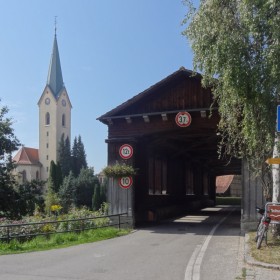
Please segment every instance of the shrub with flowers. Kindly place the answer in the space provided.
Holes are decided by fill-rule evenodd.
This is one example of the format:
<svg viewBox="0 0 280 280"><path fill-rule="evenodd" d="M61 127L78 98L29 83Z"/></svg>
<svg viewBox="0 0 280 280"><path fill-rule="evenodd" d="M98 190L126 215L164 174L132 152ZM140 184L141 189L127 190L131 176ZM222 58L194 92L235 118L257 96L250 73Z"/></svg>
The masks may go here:
<svg viewBox="0 0 280 280"><path fill-rule="evenodd" d="M53 214L58 215L59 214L61 209L62 209L62 206L57 204L53 205L51 205L50 209L52 213L55 213Z"/></svg>
<svg viewBox="0 0 280 280"><path fill-rule="evenodd" d="M136 175L136 171L131 165L121 164L118 163L114 165L110 165L104 168L103 171L104 173L107 177L118 178L126 176L131 176Z"/></svg>
<svg viewBox="0 0 280 280"><path fill-rule="evenodd" d="M44 234L67 231L81 231L86 229L100 227L109 225L110 219L106 217L101 217L108 213L108 204L103 202L101 209L95 212L91 211L85 207L79 209L77 208L72 208L68 214L59 215L53 215L49 217L45 217L38 215L26 217L21 220L17 221L10 220L5 218L0 218L0 239L7 239L8 235L9 234L9 238L19 237L25 239L42 233ZM59 205L52 205L52 211L58 213L63 208ZM9 233L5 225L12 225L12 227L9 227Z"/></svg>

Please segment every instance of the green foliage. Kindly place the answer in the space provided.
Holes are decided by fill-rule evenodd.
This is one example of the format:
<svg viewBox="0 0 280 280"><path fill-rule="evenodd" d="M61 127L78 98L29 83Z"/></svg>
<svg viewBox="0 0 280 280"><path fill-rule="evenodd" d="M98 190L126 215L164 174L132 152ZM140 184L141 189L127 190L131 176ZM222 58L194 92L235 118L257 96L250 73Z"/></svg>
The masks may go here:
<svg viewBox="0 0 280 280"><path fill-rule="evenodd" d="M61 140L60 139L58 162L60 166L61 170L61 174L62 178L63 178L68 175L71 170L73 174L77 178L82 168L86 169L88 168L84 146L82 141L81 136L75 137L74 140L72 150L71 149L69 138L64 139L64 135L62 135Z"/></svg>
<svg viewBox="0 0 280 280"><path fill-rule="evenodd" d="M19 211L17 202L20 198L18 194L14 189L12 183L12 181L8 181L11 179L10 178L6 178L8 179L1 183L0 184L0 216L3 217L11 218L13 219L20 218L20 213Z"/></svg>
<svg viewBox="0 0 280 280"><path fill-rule="evenodd" d="M131 176L136 175L136 171L132 166L124 164L116 164L114 165L110 165L106 167L103 169L103 173L108 177L118 178L127 176Z"/></svg>
<svg viewBox="0 0 280 280"><path fill-rule="evenodd" d="M72 170L75 177L77 177L79 174L82 168L87 169L88 165L87 165L85 149L81 139L81 137L79 134L78 139L76 136L74 139L72 150Z"/></svg>
<svg viewBox="0 0 280 280"><path fill-rule="evenodd" d="M50 164L49 180L51 180L53 189L56 193L58 192L60 187L62 183L62 173L60 164L58 161L58 164L54 164L56 163L52 160Z"/></svg>
<svg viewBox="0 0 280 280"><path fill-rule="evenodd" d="M69 175L65 177L62 185L59 191L59 197L61 204L63 207L63 211L66 212L74 205L77 207L85 206L91 209L92 205L92 197L94 192L94 188L95 184L99 184L97 177L93 174L93 169L90 168L86 169L82 168L78 177L76 179L71 171Z"/></svg>
<svg viewBox="0 0 280 280"><path fill-rule="evenodd" d="M63 182L63 178L62 173L61 166L59 162L57 162L56 167L56 173L55 182L56 190L58 193L60 186L61 186Z"/></svg>
<svg viewBox="0 0 280 280"><path fill-rule="evenodd" d="M94 186L99 183L97 178L98 177L94 176L93 169L88 169L82 168L78 177L76 181L76 206L78 207L82 206L86 206L91 209L92 203L92 198L94 191Z"/></svg>
<svg viewBox="0 0 280 280"><path fill-rule="evenodd" d="M14 133L12 126L13 123L11 118L7 118L6 115L9 111L6 106L0 108L0 216L14 217L18 216L16 204L17 194L13 188L15 181L12 175L11 176L11 171L14 167L12 160L12 152L16 150L19 146L19 142Z"/></svg>
<svg viewBox="0 0 280 280"><path fill-rule="evenodd" d="M20 220L11 220L4 218L0 219L0 225L4 225L13 224L13 226L9 231L9 236L19 238L22 240L31 239L26 235L47 234L51 234L59 232L68 231L81 231L87 229L99 227L108 226L110 222L109 218L103 216L108 214L108 204L103 203L98 211L93 212L85 207L79 208L72 207L67 214L61 214L60 212L61 206L57 204L53 204L49 207L52 212L56 212L55 215L45 217L40 215L32 216L25 217ZM7 232L6 228L0 228L0 238L7 238ZM96 219L94 218L99 217Z"/></svg>
<svg viewBox="0 0 280 280"><path fill-rule="evenodd" d="M102 203L101 200L101 189L100 184L96 184L94 190L94 192L92 204L92 209L95 211L99 209L100 209L101 203Z"/></svg>
<svg viewBox="0 0 280 280"><path fill-rule="evenodd" d="M52 214L51 213L51 207L52 205L56 205L60 203L59 201L59 197L58 197L57 193L54 192L52 188L53 187L49 187L47 191L47 194L45 198L45 210L48 215Z"/></svg>
<svg viewBox="0 0 280 280"><path fill-rule="evenodd" d="M219 205L241 205L241 197L221 197L217 196L216 199L216 204Z"/></svg>
<svg viewBox="0 0 280 280"><path fill-rule="evenodd" d="M64 138L64 134L63 134L60 141L58 155L58 161L60 164L61 168L62 178L63 178L68 175L71 169L71 163L72 159L71 154L71 147L70 142L68 136L65 140Z"/></svg>
<svg viewBox="0 0 280 280"><path fill-rule="evenodd" d="M61 204L63 208L63 212L67 213L70 208L74 205L75 205L76 197L76 181L74 177L72 172L70 172L70 174L64 178L63 183L60 189L58 194L60 201Z"/></svg>
<svg viewBox="0 0 280 280"><path fill-rule="evenodd" d="M107 210L105 209L107 204L106 201L106 185L104 185L96 184L94 190L94 194L92 200L92 209L95 211L99 210L100 211L106 212L108 209Z"/></svg>
<svg viewBox="0 0 280 280"><path fill-rule="evenodd" d="M56 181L56 165L53 160L52 160L50 164L50 169L48 181L49 187L51 187L55 193L56 192L58 191Z"/></svg>
<svg viewBox="0 0 280 280"><path fill-rule="evenodd" d="M33 215L35 211L35 210L37 206L37 211L43 211L44 203L43 194L43 190L44 182L42 181L33 180L30 182L25 182L17 187L17 192L19 197L18 202L18 208L20 215L20 216Z"/></svg>
<svg viewBox="0 0 280 280"><path fill-rule="evenodd" d="M95 212L96 217L97 216L101 216L108 215L109 211L109 204L106 202L102 202L99 210Z"/></svg>
<svg viewBox="0 0 280 280"><path fill-rule="evenodd" d="M101 187L100 195L101 203L103 203L107 201L107 194L106 196L107 192L107 186L106 184L102 184Z"/></svg>
<svg viewBox="0 0 280 280"><path fill-rule="evenodd" d="M279 37L280 33L279 29L280 19L279 14L280 2L267 0L259 1L240 1L234 0L230 1L217 0L213 1L202 1L198 10L190 9L184 23L190 23L183 34L189 38L194 54L194 70L203 72L203 85L212 87L215 100L219 106L220 121L218 129L221 135L220 148L220 154L231 157L246 158L255 169L261 170L261 166L272 153L274 138L276 114L276 105L280 87L280 67L279 58L280 52ZM188 5L191 1L185 1Z"/></svg>
<svg viewBox="0 0 280 280"><path fill-rule="evenodd" d="M54 234L47 238L43 236L39 236L33 239L23 242L13 240L9 243L4 242L0 242L0 255L9 254L28 252L34 251L47 250L57 248L61 248L81 244L89 243L116 237L124 235L129 233L131 231L128 229L119 229L109 227L111 228L107 228L97 229L76 233L72 233Z"/></svg>
<svg viewBox="0 0 280 280"><path fill-rule="evenodd" d="M11 118L8 118L4 116L9 112L8 108L5 106L0 108L0 150L1 168L3 168L8 165L1 165L4 163L10 163L9 158L10 160L9 155L18 148L19 144L19 142L14 133L12 126L13 123Z"/></svg>

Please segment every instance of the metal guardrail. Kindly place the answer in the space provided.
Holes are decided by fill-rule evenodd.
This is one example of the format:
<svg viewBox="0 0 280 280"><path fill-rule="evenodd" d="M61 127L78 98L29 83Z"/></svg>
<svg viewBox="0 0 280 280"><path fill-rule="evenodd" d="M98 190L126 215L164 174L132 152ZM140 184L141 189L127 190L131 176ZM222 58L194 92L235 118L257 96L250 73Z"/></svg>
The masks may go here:
<svg viewBox="0 0 280 280"><path fill-rule="evenodd" d="M0 239L8 242L15 239L27 240L37 236L48 236L52 234L64 233L71 232L79 232L87 230L100 228L111 227L118 227L119 229L124 225L129 225L129 220L128 213L123 213L119 214L94 217L64 220L49 221L29 223L22 223L8 224L0 225Z"/></svg>

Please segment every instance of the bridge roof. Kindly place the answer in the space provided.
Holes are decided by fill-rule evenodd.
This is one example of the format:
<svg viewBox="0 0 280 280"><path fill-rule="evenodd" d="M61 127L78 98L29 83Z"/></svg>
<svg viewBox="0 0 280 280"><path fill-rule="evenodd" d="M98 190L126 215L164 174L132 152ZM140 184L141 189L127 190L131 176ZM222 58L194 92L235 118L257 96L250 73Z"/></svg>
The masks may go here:
<svg viewBox="0 0 280 280"><path fill-rule="evenodd" d="M198 161L216 175L235 174L240 174L241 170L241 161L237 159L231 159L231 161L219 159L217 151L218 149L219 136L217 133L217 127L219 120L218 108L214 104L212 94L210 88L203 88L201 85L202 76L182 67L167 77L108 112L99 117L98 120L108 125L108 137L107 142L114 141L123 141L132 140L138 142L146 143L153 150L166 155L170 158L178 159L182 158L192 161ZM180 112L188 112L192 119L191 124L187 127L179 127L175 121L176 115Z"/></svg>

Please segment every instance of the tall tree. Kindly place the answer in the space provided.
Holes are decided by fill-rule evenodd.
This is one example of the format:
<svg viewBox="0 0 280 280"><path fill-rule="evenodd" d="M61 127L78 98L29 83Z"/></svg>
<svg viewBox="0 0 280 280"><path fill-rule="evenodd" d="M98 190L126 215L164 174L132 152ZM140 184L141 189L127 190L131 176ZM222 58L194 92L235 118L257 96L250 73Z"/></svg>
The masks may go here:
<svg viewBox="0 0 280 280"><path fill-rule="evenodd" d="M7 216L13 216L17 214L14 211L16 207L15 206L16 197L17 195L13 188L15 182L13 176L11 175L11 171L14 167L12 161L12 152L16 150L19 146L19 142L14 133L12 126L13 123L11 118L7 118L6 115L9 111L7 107L0 107L0 215Z"/></svg>
<svg viewBox="0 0 280 280"><path fill-rule="evenodd" d="M80 134L77 139L77 137L76 136L73 143L72 152L72 170L75 176L78 176L82 168L86 168L88 167L87 164L86 155L83 142L82 141Z"/></svg>
<svg viewBox="0 0 280 280"><path fill-rule="evenodd" d="M65 140L64 137L64 133L61 137L60 144L59 143L58 161L61 167L62 177L64 177L68 175L71 169L71 160L72 162L71 153L71 147L70 142L68 136Z"/></svg>
<svg viewBox="0 0 280 280"><path fill-rule="evenodd" d="M94 187L97 182L98 184L98 180L97 178L94 174L92 169L88 169L82 168L78 177L76 181L76 205L79 206L86 206L90 208L91 208L92 204L92 198L94 191Z"/></svg>
<svg viewBox="0 0 280 280"><path fill-rule="evenodd" d="M77 165L78 152L77 141L77 137L75 137L73 142L72 153L72 167L71 169L75 177L77 177L80 171Z"/></svg>
<svg viewBox="0 0 280 280"><path fill-rule="evenodd" d="M82 141L81 137L79 134L77 143L78 151L78 160L80 168L80 169L82 168L86 168L88 167L86 157L86 155L83 142Z"/></svg>
<svg viewBox="0 0 280 280"><path fill-rule="evenodd" d="M100 209L102 201L101 200L101 189L100 184L96 184L94 188L94 194L92 200L92 207L94 211L98 211Z"/></svg>
<svg viewBox="0 0 280 280"><path fill-rule="evenodd" d="M60 162L57 162L56 167L56 187L58 191L63 182L63 178L62 173Z"/></svg>
<svg viewBox="0 0 280 280"><path fill-rule="evenodd" d="M75 205L76 199L76 180L74 176L73 175L72 171L70 171L69 175L64 178L62 185L60 188L58 195L60 199L61 205L63 208L63 212L67 213L70 208Z"/></svg>
<svg viewBox="0 0 280 280"><path fill-rule="evenodd" d="M53 160L52 160L50 164L50 169L49 176L48 180L52 182L53 183L49 185L53 188L54 193L55 192L59 191L56 188L56 165Z"/></svg>
<svg viewBox="0 0 280 280"><path fill-rule="evenodd" d="M203 85L212 87L215 100L218 104L220 116L219 129L221 135L220 150L221 155L227 155L247 159L254 170L260 172L265 169L264 164L265 160L272 155L275 138L276 105L280 90L280 65L279 61L280 53L280 46L279 42L280 32L279 28L280 22L280 1L268 0L257 1L253 0L233 0L229 1L217 0L202 0L199 9L195 9L190 3L192 1L184 1L191 7L184 22L189 24L184 33L190 41L194 54L194 70L203 73ZM274 187L279 188L279 185Z"/></svg>
<svg viewBox="0 0 280 280"><path fill-rule="evenodd" d="M53 190L56 194L58 192L63 180L62 177L61 167L59 161L58 164L54 164L56 163L52 160L50 164L49 180L51 180L53 182L52 187L53 185Z"/></svg>

